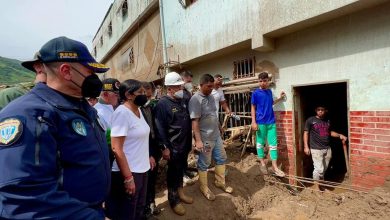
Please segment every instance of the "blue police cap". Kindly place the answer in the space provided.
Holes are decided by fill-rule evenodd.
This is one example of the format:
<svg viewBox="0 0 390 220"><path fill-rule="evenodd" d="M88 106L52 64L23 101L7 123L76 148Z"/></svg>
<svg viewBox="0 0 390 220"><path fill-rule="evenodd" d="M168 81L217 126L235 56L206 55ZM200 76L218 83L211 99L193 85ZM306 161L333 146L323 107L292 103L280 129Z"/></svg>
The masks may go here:
<svg viewBox="0 0 390 220"><path fill-rule="evenodd" d="M39 60L44 63L57 62L76 62L81 64L88 68L97 73L104 73L110 69L105 65L97 62L92 56L85 45L78 41L67 38L68 37L61 37L55 38L49 41L45 44L41 48L38 53Z"/></svg>

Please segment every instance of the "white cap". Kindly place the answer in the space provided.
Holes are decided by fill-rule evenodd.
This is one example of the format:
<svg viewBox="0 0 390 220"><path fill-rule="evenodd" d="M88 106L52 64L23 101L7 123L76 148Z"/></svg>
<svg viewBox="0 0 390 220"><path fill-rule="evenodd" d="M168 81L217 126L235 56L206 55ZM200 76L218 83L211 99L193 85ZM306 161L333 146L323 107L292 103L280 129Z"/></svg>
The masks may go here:
<svg viewBox="0 0 390 220"><path fill-rule="evenodd" d="M166 74L164 83L166 86L170 86L183 85L184 83L184 82L181 77L177 72L171 72L167 74Z"/></svg>

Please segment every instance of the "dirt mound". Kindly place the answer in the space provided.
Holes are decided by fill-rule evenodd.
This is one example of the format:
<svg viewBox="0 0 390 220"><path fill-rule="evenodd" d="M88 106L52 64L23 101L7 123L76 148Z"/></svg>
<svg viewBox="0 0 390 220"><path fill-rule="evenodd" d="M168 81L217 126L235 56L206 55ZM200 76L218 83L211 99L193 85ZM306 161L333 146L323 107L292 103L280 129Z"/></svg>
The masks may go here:
<svg viewBox="0 0 390 220"><path fill-rule="evenodd" d="M322 193L306 189L297 193L288 189L284 186L267 182L266 180L273 177L264 177L260 173L256 155L250 154L241 160L239 157L241 151L236 147L229 147L227 150L229 161L227 168L227 184L234 188L234 192L230 194L225 193L213 186L214 178L214 172L209 171L208 179L210 188L216 195L216 200L212 202L205 199L199 190L199 184L197 181L194 185L185 187L185 192L194 198L194 203L190 205L184 204L187 212L185 216L179 217L172 212L167 201L167 190L161 190L157 197L156 201L159 207L163 208L163 212L158 216L158 219L284 219L389 219L390 213L390 181L387 182L384 187L377 188L368 193L360 193L348 191L336 193L331 191ZM161 178L165 179L164 173L162 173ZM161 183L161 189L163 189L163 183Z"/></svg>

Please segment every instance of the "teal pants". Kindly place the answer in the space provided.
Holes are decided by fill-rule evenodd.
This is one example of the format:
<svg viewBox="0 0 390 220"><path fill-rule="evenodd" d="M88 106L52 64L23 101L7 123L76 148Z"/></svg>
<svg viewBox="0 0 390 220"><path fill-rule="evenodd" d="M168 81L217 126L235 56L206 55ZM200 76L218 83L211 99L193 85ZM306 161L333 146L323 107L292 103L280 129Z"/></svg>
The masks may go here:
<svg viewBox="0 0 390 220"><path fill-rule="evenodd" d="M278 155L277 150L277 135L276 124L258 124L258 129L256 132L256 146L258 157L262 159L265 157L264 152L264 147L267 141L270 151L270 156L271 160L277 160Z"/></svg>

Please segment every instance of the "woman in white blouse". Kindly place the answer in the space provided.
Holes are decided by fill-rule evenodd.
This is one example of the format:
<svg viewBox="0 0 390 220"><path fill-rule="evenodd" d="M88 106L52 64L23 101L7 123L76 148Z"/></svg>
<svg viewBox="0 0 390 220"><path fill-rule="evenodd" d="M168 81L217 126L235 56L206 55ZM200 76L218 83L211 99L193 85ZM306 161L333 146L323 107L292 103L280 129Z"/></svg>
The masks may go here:
<svg viewBox="0 0 390 220"><path fill-rule="evenodd" d="M119 94L123 102L114 112L111 119L111 142L113 151L115 156L115 160L112 167L112 181L110 194L106 202L106 216L114 220L117 219L141 219L145 204L147 185L147 172L150 168L149 157L149 135L150 129L139 108L147 102L147 98L144 94L141 82L130 79L121 83L119 90Z"/></svg>

